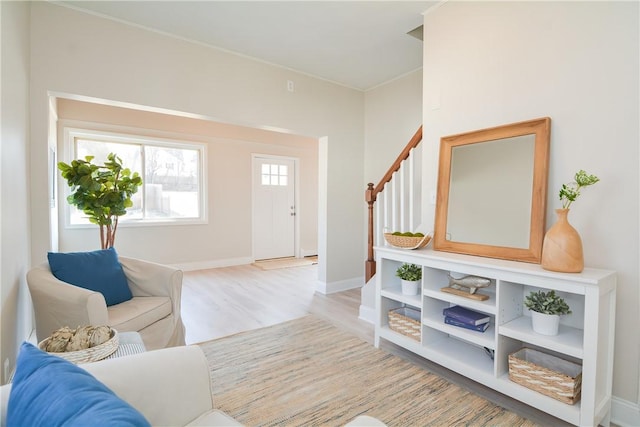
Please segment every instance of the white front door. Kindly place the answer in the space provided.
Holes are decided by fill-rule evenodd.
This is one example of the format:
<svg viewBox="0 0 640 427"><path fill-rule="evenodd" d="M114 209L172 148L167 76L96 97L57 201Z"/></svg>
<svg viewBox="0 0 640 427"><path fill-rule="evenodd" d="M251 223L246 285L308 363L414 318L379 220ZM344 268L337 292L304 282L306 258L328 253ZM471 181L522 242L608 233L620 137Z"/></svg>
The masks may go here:
<svg viewBox="0 0 640 427"><path fill-rule="evenodd" d="M295 160L277 157L259 156L253 157L253 238L254 256L255 260L285 257L291 257L295 255L295 221L296 217L295 198Z"/></svg>

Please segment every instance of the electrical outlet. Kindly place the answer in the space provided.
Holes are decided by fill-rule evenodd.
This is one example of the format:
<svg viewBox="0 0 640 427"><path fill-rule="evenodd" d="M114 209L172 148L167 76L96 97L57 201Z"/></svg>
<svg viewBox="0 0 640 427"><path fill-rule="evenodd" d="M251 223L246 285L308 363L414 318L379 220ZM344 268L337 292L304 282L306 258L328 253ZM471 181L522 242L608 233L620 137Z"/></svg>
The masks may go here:
<svg viewBox="0 0 640 427"><path fill-rule="evenodd" d="M294 92L295 88L294 82L290 80L287 80L287 90L290 92Z"/></svg>
<svg viewBox="0 0 640 427"><path fill-rule="evenodd" d="M4 362L3 370L4 372L4 377L3 375L4 382L8 382L9 380L10 366L10 362L9 358L6 358Z"/></svg>

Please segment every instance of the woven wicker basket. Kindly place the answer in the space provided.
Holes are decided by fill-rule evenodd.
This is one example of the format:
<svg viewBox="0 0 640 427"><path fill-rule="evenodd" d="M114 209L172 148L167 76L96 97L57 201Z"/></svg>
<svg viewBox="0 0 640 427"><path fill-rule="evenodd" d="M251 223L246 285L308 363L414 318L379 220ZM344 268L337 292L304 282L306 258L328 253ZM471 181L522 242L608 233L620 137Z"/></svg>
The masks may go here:
<svg viewBox="0 0 640 427"><path fill-rule="evenodd" d="M117 351L119 344L119 339L117 331L112 328L111 331L111 338L107 341L97 346L82 350L67 352L50 352L48 353L62 358L76 364L99 361L107 357L116 351ZM50 336L37 345L43 352L50 339Z"/></svg>
<svg viewBox="0 0 640 427"><path fill-rule="evenodd" d="M581 365L529 348L523 348L518 351L509 355L508 359L509 365L509 376L510 380L538 392L568 404L574 404L580 400L582 375L582 369Z"/></svg>
<svg viewBox="0 0 640 427"><path fill-rule="evenodd" d="M389 326L392 330L420 342L421 334L420 311L407 307L398 308L388 311Z"/></svg>
<svg viewBox="0 0 640 427"><path fill-rule="evenodd" d="M417 249L422 248L428 245L431 240L431 235L427 235L423 237L414 237L393 235L392 233L384 233L384 237L388 244L394 247L405 249Z"/></svg>

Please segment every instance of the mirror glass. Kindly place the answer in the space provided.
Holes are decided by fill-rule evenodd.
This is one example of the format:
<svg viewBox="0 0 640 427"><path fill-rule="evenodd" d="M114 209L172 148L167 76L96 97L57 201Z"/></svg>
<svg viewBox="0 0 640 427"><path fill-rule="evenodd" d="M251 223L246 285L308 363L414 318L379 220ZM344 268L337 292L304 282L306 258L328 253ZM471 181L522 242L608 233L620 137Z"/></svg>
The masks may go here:
<svg viewBox="0 0 640 427"><path fill-rule="evenodd" d="M540 119L441 138L434 249L529 262L540 262L546 204L550 118Z"/></svg>

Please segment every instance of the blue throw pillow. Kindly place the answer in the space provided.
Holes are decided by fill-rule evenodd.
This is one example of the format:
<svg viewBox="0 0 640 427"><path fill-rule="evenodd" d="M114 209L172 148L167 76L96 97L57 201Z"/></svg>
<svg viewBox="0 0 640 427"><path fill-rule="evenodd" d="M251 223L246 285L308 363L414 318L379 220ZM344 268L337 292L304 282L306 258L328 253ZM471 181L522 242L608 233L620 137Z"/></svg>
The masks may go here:
<svg viewBox="0 0 640 427"><path fill-rule="evenodd" d="M8 402L6 426L146 426L150 425L141 413L117 396L108 388L89 373L68 361L44 352L29 343L24 342L21 347L16 364L16 370Z"/></svg>
<svg viewBox="0 0 640 427"><path fill-rule="evenodd" d="M119 262L116 250L112 247L105 250L98 250L90 252L58 253L48 252L49 266L54 276L60 280L79 287L102 293L108 306L118 304L132 299L132 294L129 288L125 274Z"/></svg>

